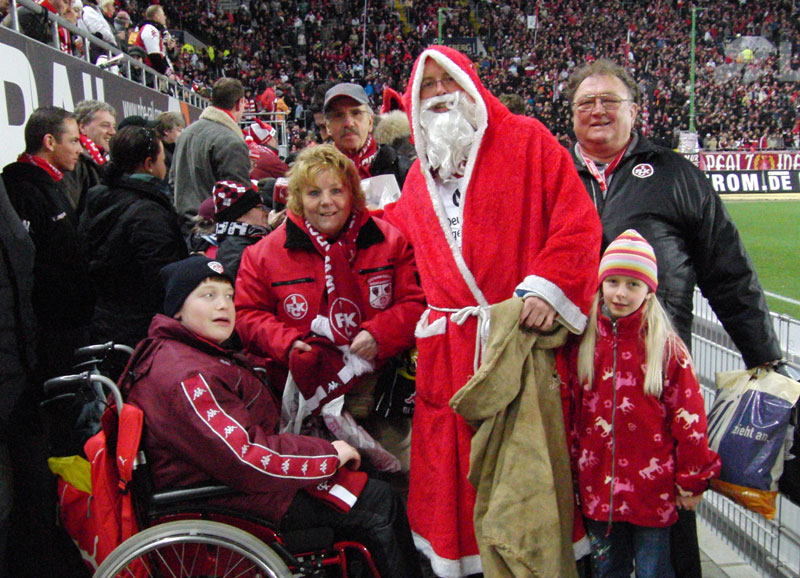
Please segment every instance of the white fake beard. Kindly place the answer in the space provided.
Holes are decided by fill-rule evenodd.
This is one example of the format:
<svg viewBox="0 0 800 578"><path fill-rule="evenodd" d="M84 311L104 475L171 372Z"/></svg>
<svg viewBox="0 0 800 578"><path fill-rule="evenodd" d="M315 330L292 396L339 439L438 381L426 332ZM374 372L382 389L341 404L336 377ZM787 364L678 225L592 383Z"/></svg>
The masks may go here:
<svg viewBox="0 0 800 578"><path fill-rule="evenodd" d="M476 116L476 106L464 92L457 92L430 98L421 103L420 123L427 142L426 153L431 167L442 181L446 181L463 176L469 154L476 132L475 120ZM442 112L435 112L432 108L443 103L449 110Z"/></svg>

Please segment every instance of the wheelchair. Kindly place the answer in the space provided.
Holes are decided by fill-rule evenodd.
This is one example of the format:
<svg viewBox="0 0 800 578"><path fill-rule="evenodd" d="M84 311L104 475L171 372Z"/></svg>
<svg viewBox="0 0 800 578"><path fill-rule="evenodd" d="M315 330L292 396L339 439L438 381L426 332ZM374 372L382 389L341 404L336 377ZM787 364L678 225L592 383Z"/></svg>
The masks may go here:
<svg viewBox="0 0 800 578"><path fill-rule="evenodd" d="M120 543L96 566L94 578L130 577L275 578L305 577L314 578L380 576L370 553L364 545L353 541L335 541L331 528L318 528L281 534L269 521L208 503L212 498L235 494L236 490L223 486L191 487L153 493L145 452L136 447L130 479L120 478L119 485L123 496L129 498L138 531ZM78 367L85 370L78 374L54 378L45 383L45 408L51 404L50 413L66 405L80 418L88 406L95 413L98 404L113 415L105 416L103 428L119 426L125 405L119 387L99 370L103 356L118 350L111 344L80 349L75 355L92 358ZM111 430L106 453L119 460L115 443L121 436ZM84 427L77 436L69 437L68 449L86 432ZM83 553L85 560L92 555ZM62 428L54 433L64 434Z"/></svg>

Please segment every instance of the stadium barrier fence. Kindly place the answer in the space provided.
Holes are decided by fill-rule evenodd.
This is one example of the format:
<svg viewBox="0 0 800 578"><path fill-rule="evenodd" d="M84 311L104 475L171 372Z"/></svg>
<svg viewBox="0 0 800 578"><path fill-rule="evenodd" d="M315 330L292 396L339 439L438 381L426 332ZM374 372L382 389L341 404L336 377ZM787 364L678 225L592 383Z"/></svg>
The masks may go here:
<svg viewBox="0 0 800 578"><path fill-rule="evenodd" d="M769 520L736 504L722 495L709 490L698 508L698 514L721 539L764 576L779 578L800 577L800 508L782 495L778 497L777 510L774 520ZM707 413L711 408L715 394L715 372L745 368L742 358L701 292L696 289L694 299L695 322L693 327L692 348L696 369L703 391ZM773 313L772 318L786 360L796 368L800 366L800 321L788 316Z"/></svg>

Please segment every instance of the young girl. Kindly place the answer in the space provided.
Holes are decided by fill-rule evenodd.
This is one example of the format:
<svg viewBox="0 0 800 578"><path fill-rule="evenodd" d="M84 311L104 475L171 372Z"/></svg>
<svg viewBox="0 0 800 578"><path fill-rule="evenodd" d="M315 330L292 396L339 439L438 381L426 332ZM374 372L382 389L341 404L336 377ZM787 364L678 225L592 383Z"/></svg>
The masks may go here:
<svg viewBox="0 0 800 578"><path fill-rule="evenodd" d="M670 561L669 527L677 520L677 508L695 509L710 479L720 474L720 459L708 446L704 402L687 348L677 335L655 294L658 284L656 259L652 248L636 230L627 230L609 245L601 260L598 279L601 285L593 305L589 324L577 352L577 382L574 386L575 465L582 511L591 544L593 577L630 576L635 563L636 577L674 577Z"/></svg>

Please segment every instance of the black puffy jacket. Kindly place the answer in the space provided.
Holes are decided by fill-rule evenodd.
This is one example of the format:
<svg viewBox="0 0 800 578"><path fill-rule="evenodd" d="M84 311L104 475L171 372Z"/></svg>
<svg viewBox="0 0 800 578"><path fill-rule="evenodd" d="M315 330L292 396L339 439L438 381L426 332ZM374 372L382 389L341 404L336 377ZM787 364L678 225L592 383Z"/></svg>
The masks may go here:
<svg viewBox="0 0 800 578"><path fill-rule="evenodd" d="M370 167L370 173L372 177L384 174L390 174L394 175L401 190L404 184L405 178L414 160L400 153L391 145L381 144Z"/></svg>
<svg viewBox="0 0 800 578"><path fill-rule="evenodd" d="M73 330L87 326L91 317L94 300L93 292L87 270L83 247L79 242L77 232L77 218L60 186L42 169L29 163L15 162L4 167L2 175L9 199L19 217L25 225L36 249L34 263L33 306L39 330L45 329L49 331Z"/></svg>
<svg viewBox="0 0 800 578"><path fill-rule="evenodd" d="M754 266L723 203L703 173L688 160L673 151L657 146L641 136L635 138L613 175L604 200L597 180L592 177L581 158L572 151L576 168L599 213L603 228L603 249L621 233L632 228L644 236L653 247L657 258L659 284L657 295L671 317L681 338L690 346L694 285L699 286L749 367L782 358L780 347Z"/></svg>
<svg viewBox="0 0 800 578"><path fill-rule="evenodd" d="M89 257L89 271L98 295L91 327L93 340L101 341L110 340L132 346L145 337L152 317L162 309L163 291L158 273L164 265L180 260L188 256L186 246L180 231L177 214L172 205L165 181L145 180L125 175L115 180L109 185L97 185L88 192L85 212L81 215L79 234Z"/></svg>

